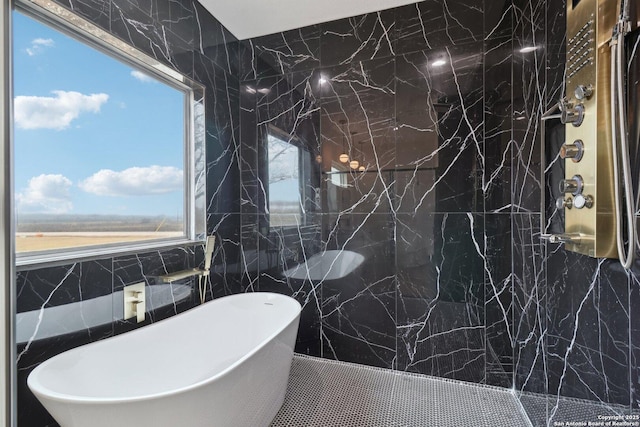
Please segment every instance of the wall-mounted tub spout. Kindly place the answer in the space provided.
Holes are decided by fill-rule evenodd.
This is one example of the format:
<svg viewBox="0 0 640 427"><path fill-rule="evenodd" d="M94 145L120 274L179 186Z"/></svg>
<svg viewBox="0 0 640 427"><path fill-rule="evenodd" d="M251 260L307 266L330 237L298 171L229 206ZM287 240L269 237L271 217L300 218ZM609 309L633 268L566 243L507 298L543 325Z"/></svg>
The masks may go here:
<svg viewBox="0 0 640 427"><path fill-rule="evenodd" d="M196 268L188 269L162 275L156 277L156 281L160 283L171 283L195 276L208 276L210 271L212 255L215 242L215 236L208 236L205 248L205 255L204 268Z"/></svg>
<svg viewBox="0 0 640 427"><path fill-rule="evenodd" d="M156 277L157 282L162 283L171 283L179 281L188 278L196 276L201 276L205 274L203 269L194 268L192 269L183 270Z"/></svg>
<svg viewBox="0 0 640 427"><path fill-rule="evenodd" d="M198 277L199 283L199 290L201 303L204 303L206 287L206 280L205 278L209 276L211 266L213 251L215 243L215 236L208 236L207 239L204 252L204 268L194 268L161 275L156 277L156 281L160 283L168 283L168 284L192 277Z"/></svg>

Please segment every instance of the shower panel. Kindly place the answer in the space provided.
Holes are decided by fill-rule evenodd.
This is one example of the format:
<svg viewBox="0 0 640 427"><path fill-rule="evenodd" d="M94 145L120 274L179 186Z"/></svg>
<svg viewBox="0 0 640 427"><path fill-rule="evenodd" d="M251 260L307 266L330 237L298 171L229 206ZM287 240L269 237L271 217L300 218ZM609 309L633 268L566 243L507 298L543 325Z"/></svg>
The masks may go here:
<svg viewBox="0 0 640 427"><path fill-rule="evenodd" d="M616 105L616 47L621 51L625 35L632 27L628 14L618 14L626 6L619 0L568 0L567 5L567 32L565 86L565 97L556 105L560 110L560 119L565 126L566 138L558 154L565 162L565 177L558 182L558 188L561 195L556 201L557 210L564 209L565 233L545 236L552 242L565 244L566 249L593 257L616 258L625 251L619 248L623 239L620 229L622 221L620 197L615 196L623 191L617 181L618 169L624 170L625 156L616 153L629 150L621 142L627 131L619 129L619 118L625 115L624 108ZM627 194L626 199L631 203L633 198ZM629 231L627 236L633 236L635 232Z"/></svg>

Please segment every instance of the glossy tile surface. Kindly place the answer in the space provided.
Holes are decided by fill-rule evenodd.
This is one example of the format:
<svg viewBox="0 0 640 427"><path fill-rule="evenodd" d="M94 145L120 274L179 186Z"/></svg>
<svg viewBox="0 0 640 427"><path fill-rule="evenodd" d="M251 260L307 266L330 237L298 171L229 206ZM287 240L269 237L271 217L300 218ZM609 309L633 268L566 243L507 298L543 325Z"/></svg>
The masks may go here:
<svg viewBox="0 0 640 427"><path fill-rule="evenodd" d="M563 127L553 121L545 122L546 140L543 148L540 116L563 95L565 2L561 1L426 0L412 5L238 42L197 3L117 0L103 4L69 0L62 3L206 85L207 143L207 230L219 237L207 299L240 292L271 291L293 295L303 307L296 351L308 355L514 389L534 426L549 426L558 421L591 421L595 413L616 414L639 411L640 320L634 309L640 302L640 264L625 272L615 260L597 260L568 252L539 238L544 233L561 231L561 216L552 203L563 167L555 154L564 140ZM18 310L26 311L109 295L134 281L151 281L155 273L200 265L203 248L194 247L19 272L18 279ZM59 351L135 327L117 320L103 328L91 327L50 341L19 347L21 426L52 425L23 387L30 368ZM290 146L286 163L278 159L274 138ZM153 321L187 308L192 302L152 314ZM359 162L356 170L339 160L342 153ZM635 54L629 68L636 78L640 69ZM533 46L539 49L523 54L520 49Z"/></svg>
<svg viewBox="0 0 640 427"><path fill-rule="evenodd" d="M542 425L580 415L567 402L574 398L596 402L604 408L637 408L634 333L637 329L631 303L638 298L636 272L622 272L615 261L595 260L565 252L563 248L543 243L540 235L560 227L552 204L541 207L542 196L564 172L555 156L564 136L557 122L547 121L544 156L540 115L563 94L565 2L533 1L494 2L463 1L428 1L243 42L245 51L242 84L257 88L267 81L287 82L289 90L278 89L280 108L269 102L269 117L251 112L260 106L260 95L243 110L241 133L251 135L253 172L242 188L268 188L269 163L264 140L274 128L299 137L319 162L311 186L321 190L310 219L319 229L311 240L294 237L302 227L277 230L269 225L268 190L252 205L265 242L278 242L280 262L268 263L268 279L256 272L250 286L259 290L264 281L285 293L307 286L302 301L314 320L304 339L308 344L320 336L320 346L307 345L306 354L507 387L523 393L522 405L531 410L533 423ZM363 254L362 271L334 280L331 265L324 266L324 280L310 274L300 285L285 274L330 249ZM341 153L365 168L360 173L338 159ZM313 131L300 132L299 123L313 115ZM550 164L544 179L541 173L541 163ZM280 60L261 61L262 52ZM539 403L544 403L544 416L539 417ZM542 225L543 213L552 220ZM255 220L243 221L248 229ZM255 238L247 232L247 244ZM526 399L532 393L543 398Z"/></svg>
<svg viewBox="0 0 640 427"><path fill-rule="evenodd" d="M486 145L487 92L485 69L489 66L496 79L510 78L510 6L491 5L490 12L500 11L498 19L488 18L493 27L485 34L483 2L458 1L443 3L427 1L413 5L364 15L241 42L242 98L241 132L243 215L242 252L252 260L243 279L244 289L278 291L296 296L304 307L298 351L327 358L463 380L511 386L512 378L512 317L510 267L489 244L511 249L486 233L485 201L488 194L499 194L495 210L507 209L507 214L499 213L501 231L510 230L510 114L495 113L491 130L492 146ZM268 140L275 135L286 139L312 159L304 185L310 187L300 209L288 226L275 226L270 204L275 164L269 159ZM490 92L492 105L510 105L509 81ZM359 266L336 275L343 260L355 253L365 259ZM330 253L342 254L316 268L313 260L326 259ZM489 149L492 171L486 176ZM345 154L356 167L339 159ZM484 36L495 41L489 48ZM491 313L489 329L485 312Z"/></svg>

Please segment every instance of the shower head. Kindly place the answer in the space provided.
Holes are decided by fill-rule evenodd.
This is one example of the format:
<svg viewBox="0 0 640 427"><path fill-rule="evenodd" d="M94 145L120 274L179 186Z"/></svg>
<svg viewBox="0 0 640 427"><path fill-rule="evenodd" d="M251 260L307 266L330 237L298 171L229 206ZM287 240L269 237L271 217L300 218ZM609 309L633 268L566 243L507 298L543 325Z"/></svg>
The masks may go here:
<svg viewBox="0 0 640 427"><path fill-rule="evenodd" d="M212 236L207 236L204 255L205 258L204 271L208 273L210 269L211 266L212 256L215 244L215 235L210 235Z"/></svg>

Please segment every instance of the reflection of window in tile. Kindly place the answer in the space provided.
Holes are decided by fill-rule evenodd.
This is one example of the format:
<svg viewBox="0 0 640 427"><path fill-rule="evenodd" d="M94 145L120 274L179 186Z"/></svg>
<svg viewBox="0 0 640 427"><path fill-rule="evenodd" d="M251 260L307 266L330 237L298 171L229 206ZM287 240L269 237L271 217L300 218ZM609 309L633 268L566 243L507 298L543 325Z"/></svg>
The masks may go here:
<svg viewBox="0 0 640 427"><path fill-rule="evenodd" d="M303 150L296 146L269 133L268 140L268 198L270 222L270 226L295 226L301 223L301 211L303 196L302 167L301 162Z"/></svg>
<svg viewBox="0 0 640 427"><path fill-rule="evenodd" d="M348 187L347 178L348 174L333 166L331 168L331 182L333 185L341 187L346 188Z"/></svg>

